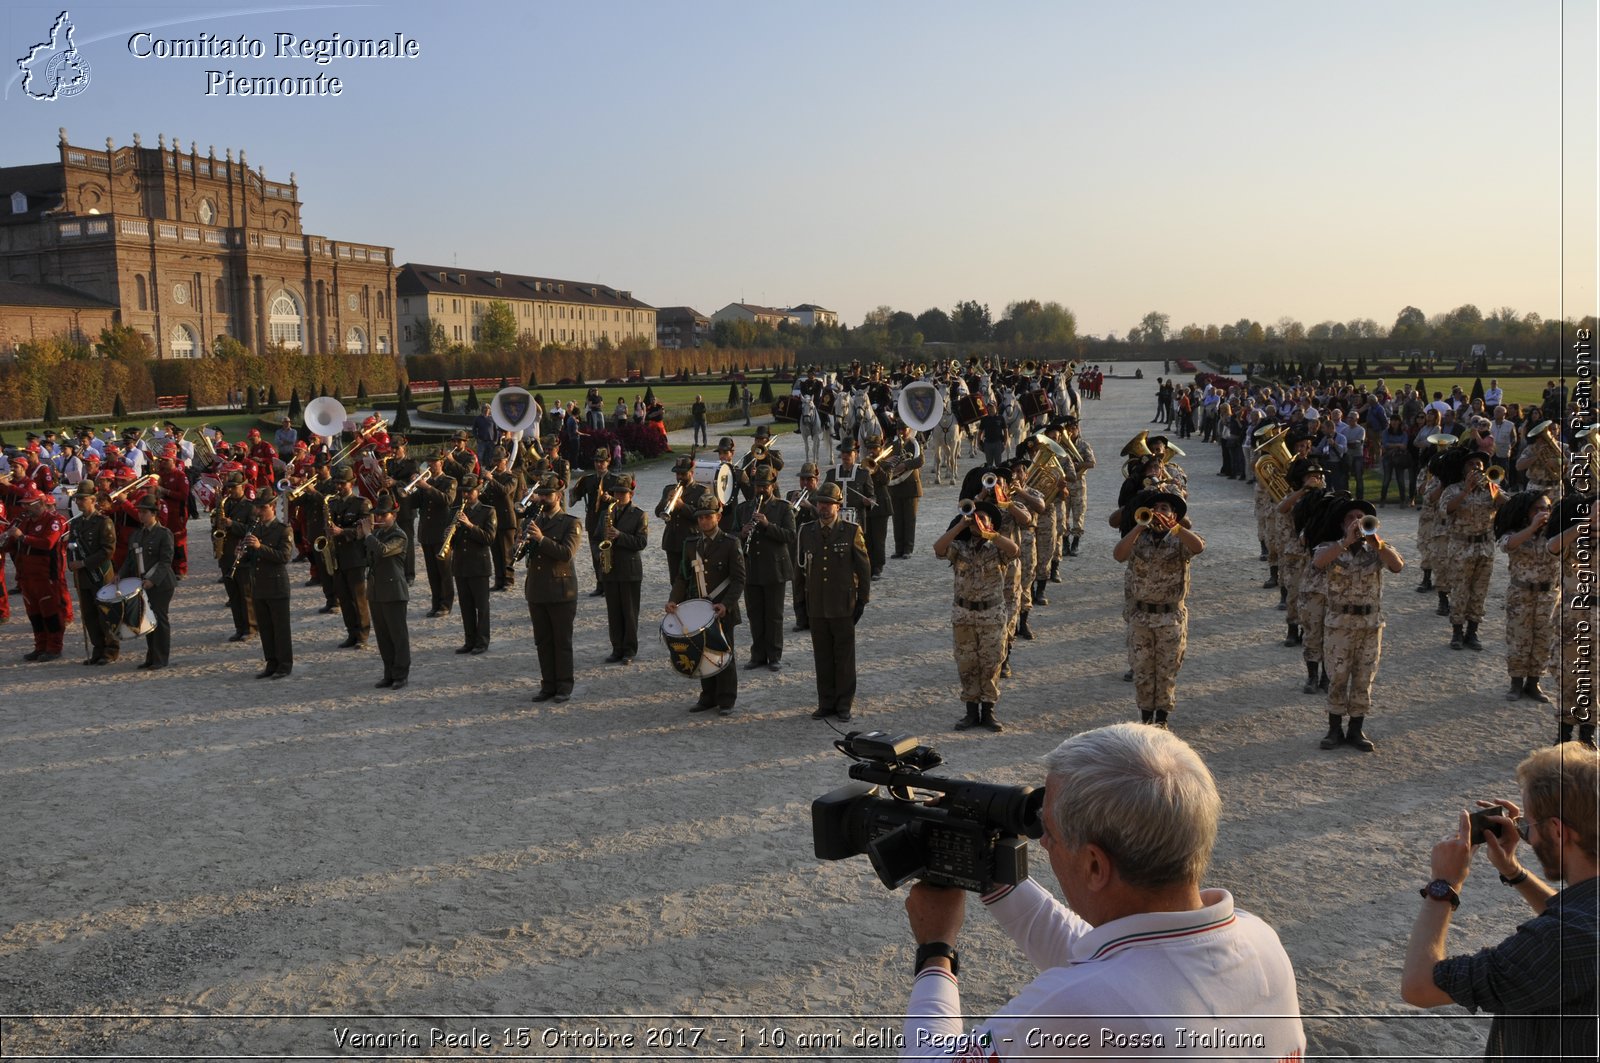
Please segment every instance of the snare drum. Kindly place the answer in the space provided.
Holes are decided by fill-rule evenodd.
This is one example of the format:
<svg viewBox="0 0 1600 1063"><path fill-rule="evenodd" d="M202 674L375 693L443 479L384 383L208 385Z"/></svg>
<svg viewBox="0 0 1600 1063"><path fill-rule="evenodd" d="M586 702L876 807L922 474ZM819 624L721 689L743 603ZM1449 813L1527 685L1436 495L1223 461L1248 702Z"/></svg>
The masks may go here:
<svg viewBox="0 0 1600 1063"><path fill-rule="evenodd" d="M802 396L795 394L780 397L773 403L772 412L774 420L799 421L803 413L803 400Z"/></svg>
<svg viewBox="0 0 1600 1063"><path fill-rule="evenodd" d="M964 427L975 424L989 413L981 395L974 393L970 393L956 399L953 406L958 423Z"/></svg>
<svg viewBox="0 0 1600 1063"><path fill-rule="evenodd" d="M660 623L660 634L669 654L669 664L675 672L687 678L702 679L716 675L733 663L734 656L710 600L696 597L676 604L676 612L667 614Z"/></svg>
<svg viewBox="0 0 1600 1063"><path fill-rule="evenodd" d="M152 612L148 609L141 578L130 577L102 586L96 594L97 607L106 626L115 629L121 638L126 639L145 635L154 630L156 623Z"/></svg>

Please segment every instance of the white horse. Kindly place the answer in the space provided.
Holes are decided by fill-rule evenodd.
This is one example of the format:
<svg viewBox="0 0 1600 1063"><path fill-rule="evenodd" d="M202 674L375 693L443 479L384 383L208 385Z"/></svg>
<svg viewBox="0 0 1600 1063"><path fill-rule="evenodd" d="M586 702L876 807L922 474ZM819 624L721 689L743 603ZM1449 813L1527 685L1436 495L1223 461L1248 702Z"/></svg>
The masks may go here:
<svg viewBox="0 0 1600 1063"><path fill-rule="evenodd" d="M802 437L806 456L804 460L817 463L819 468L832 463L832 441L812 397L808 395L802 395L802 410L798 425L798 430Z"/></svg>
<svg viewBox="0 0 1600 1063"><path fill-rule="evenodd" d="M1015 452L1019 445L1028 426L1011 388L1002 388L1000 395L1000 412L1005 424L1007 447L1009 451Z"/></svg>
<svg viewBox="0 0 1600 1063"><path fill-rule="evenodd" d="M951 485L957 483L959 475L958 458L958 445L963 431L956 420L947 387L937 386L943 405L943 414L939 423L929 431L929 443L934 455L934 472L936 485L944 483L944 471L948 467Z"/></svg>
<svg viewBox="0 0 1600 1063"><path fill-rule="evenodd" d="M867 391L863 389L855 389L850 394L842 423L843 437L853 439L860 443L877 431L878 426L875 414L872 410Z"/></svg>

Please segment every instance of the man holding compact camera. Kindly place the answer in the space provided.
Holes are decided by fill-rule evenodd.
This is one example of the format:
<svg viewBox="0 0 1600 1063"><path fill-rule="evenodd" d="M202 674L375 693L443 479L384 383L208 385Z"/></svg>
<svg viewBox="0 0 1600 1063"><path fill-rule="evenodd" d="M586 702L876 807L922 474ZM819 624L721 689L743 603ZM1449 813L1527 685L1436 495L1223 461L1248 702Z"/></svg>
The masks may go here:
<svg viewBox="0 0 1600 1063"><path fill-rule="evenodd" d="M1421 890L1423 901L1408 944L1401 986L1403 1000L1424 1008L1456 1003L1474 1012L1483 1009L1494 1013L1484 1057L1594 1059L1597 1052L1596 1014L1600 1011L1600 871L1597 861L1597 796L1600 792L1600 754L1578 743L1568 742L1536 751L1517 767L1522 806L1506 800L1479 801L1480 813L1460 812L1458 830L1432 848L1432 881ZM1445 940L1475 849L1481 846L1503 884L1515 890L1536 914L1504 942L1471 955L1445 957ZM1546 876L1567 885L1559 891L1522 867L1516 856L1519 839L1528 841Z"/></svg>
<svg viewBox="0 0 1600 1063"><path fill-rule="evenodd" d="M1260 919L1235 909L1227 891L1200 887L1215 842L1221 803L1212 776L1194 750L1168 731L1123 723L1069 737L1047 757L1042 842L1068 907L1031 881L998 889L981 899L1041 973L996 1015L970 1033L962 1033L956 943L967 905L963 891L916 884L905 903L918 948L901 1058L965 1061L1119 1055L1297 1058L1306 1050L1292 966L1275 932Z"/></svg>

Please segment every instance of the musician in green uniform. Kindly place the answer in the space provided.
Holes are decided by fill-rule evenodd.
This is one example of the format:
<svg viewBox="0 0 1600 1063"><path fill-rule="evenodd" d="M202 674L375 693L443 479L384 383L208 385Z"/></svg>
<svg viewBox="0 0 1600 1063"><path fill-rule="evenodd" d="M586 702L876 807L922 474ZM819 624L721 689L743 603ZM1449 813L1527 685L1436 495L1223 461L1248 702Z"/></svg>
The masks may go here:
<svg viewBox="0 0 1600 1063"><path fill-rule="evenodd" d="M842 721L851 720L857 683L855 643L855 628L870 597L871 561L861 527L839 519L844 494L837 482L823 483L813 497L819 519L804 526L799 540L800 572L805 582L805 596L812 637L818 704L812 718L835 716Z"/></svg>
<svg viewBox="0 0 1600 1063"><path fill-rule="evenodd" d="M605 594L612 654L606 658L607 663L631 664L638 651L638 619L643 570L641 553L648 544L649 527L647 514L633 503L635 484L633 477L625 474L611 474L604 485L607 502L597 527L599 562L598 578Z"/></svg>
<svg viewBox="0 0 1600 1063"><path fill-rule="evenodd" d="M333 574L334 586L347 636L338 648L359 648L365 645L370 635L370 625L365 586L366 576L364 538L357 527L370 512L370 502L355 493L353 469L344 466L333 475L338 493L329 501L330 519L329 534L333 541L337 566Z"/></svg>
<svg viewBox="0 0 1600 1063"><path fill-rule="evenodd" d="M219 506L220 510L216 524L224 533L219 564L235 632L227 641L234 642L245 641L256 629L251 588L249 583L250 569L237 567L238 547L246 528L254 518L254 506L246 496L246 482L242 473L231 473L226 485L226 494Z"/></svg>
<svg viewBox="0 0 1600 1063"><path fill-rule="evenodd" d="M363 529L366 533L363 544L367 554L369 569L367 593L373 629L383 666L383 678L374 685L378 688L402 689L408 684L411 656L406 614L409 600L409 588L405 562L410 549L409 538L397 522L398 508L391 494L380 494Z"/></svg>
<svg viewBox="0 0 1600 1063"><path fill-rule="evenodd" d="M464 631L464 643L455 651L459 654L481 655L487 650L491 638L490 582L494 572L492 552L496 539L496 515L494 509L482 502L479 496L479 478L473 474L465 474L459 480L461 494L453 536L449 536L451 569L459 602Z"/></svg>
<svg viewBox="0 0 1600 1063"><path fill-rule="evenodd" d="M685 543L679 570L675 573L666 612L677 613L677 604L692 598L709 599L728 646L729 662L722 671L701 679L701 695L690 712L700 712L716 708L723 717L734 714L738 691L736 649L733 630L740 622L739 603L746 577L744 558L737 540L721 530L722 502L708 492L699 500L695 513L698 533Z"/></svg>
<svg viewBox="0 0 1600 1063"><path fill-rule="evenodd" d="M257 679L276 679L292 674L293 658L290 625L290 587L287 566L293 551L289 527L276 519L276 495L264 489L255 500L255 518L241 541L242 553L238 564L249 567L253 609L261 641L264 663Z"/></svg>
<svg viewBox="0 0 1600 1063"><path fill-rule="evenodd" d="M749 473L753 497L740 505L737 521L746 561L745 599L751 630L751 653L746 668L764 665L772 672L780 671L783 646L783 617L785 593L794 573L792 551L797 539L793 506L775 497L775 475L769 466L758 466Z"/></svg>
<svg viewBox="0 0 1600 1063"><path fill-rule="evenodd" d="M414 493L419 509L417 541L421 549L430 590L430 610L425 614L427 618L448 616L454 606L454 589L448 565L437 557L445 534L453 518L457 492L457 480L445 472L444 455L436 451L429 461L430 477L415 488Z"/></svg>
<svg viewBox="0 0 1600 1063"><path fill-rule="evenodd" d="M120 652L120 637L115 625L105 623L98 607L97 594L112 578L112 558L116 543L114 523L99 510L100 497L93 483L86 479L80 483L73 495L81 512L68 525L68 567L75 575L79 608L91 646L85 665L104 665L118 659Z"/></svg>
<svg viewBox="0 0 1600 1063"><path fill-rule="evenodd" d="M590 558L596 585L590 597L602 596L606 593L601 578L601 557L599 547L602 538L597 533L604 510L609 507L610 499L606 487L611 461L610 452L597 447L593 455L593 471L583 474L571 488L568 505L575 506L581 499L585 504L584 527L589 546Z"/></svg>
<svg viewBox="0 0 1600 1063"><path fill-rule="evenodd" d="M681 565L683 544L698 531L695 514L702 499L711 489L695 482L695 467L693 458L685 456L676 459L673 468L677 482L665 486L661 499L655 509L655 515L664 521L661 546L664 552L669 579L676 579Z"/></svg>
<svg viewBox="0 0 1600 1063"><path fill-rule="evenodd" d="M534 632L541 673L541 688L531 699L536 703L552 700L559 704L570 699L574 683L573 635L576 613L577 588L574 561L579 549L582 530L578 519L561 511L565 481L558 474L546 473L539 479L534 494L534 503L519 534L518 560L526 560L524 591Z"/></svg>

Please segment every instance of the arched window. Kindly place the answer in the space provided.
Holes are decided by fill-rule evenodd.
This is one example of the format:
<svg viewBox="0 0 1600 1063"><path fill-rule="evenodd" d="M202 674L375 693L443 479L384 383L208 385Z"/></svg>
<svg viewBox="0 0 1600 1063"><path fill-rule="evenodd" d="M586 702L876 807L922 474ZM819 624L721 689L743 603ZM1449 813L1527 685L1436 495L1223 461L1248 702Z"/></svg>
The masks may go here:
<svg viewBox="0 0 1600 1063"><path fill-rule="evenodd" d="M146 281L143 275L140 274L135 276L136 286L136 301L138 310L143 311L148 311L148 297Z"/></svg>
<svg viewBox="0 0 1600 1063"><path fill-rule="evenodd" d="M387 334L380 332L377 337L376 344L377 352L381 354L389 354L389 342Z"/></svg>
<svg viewBox="0 0 1600 1063"><path fill-rule="evenodd" d="M195 357L195 335L187 326L180 324L173 327L170 336L170 354L175 359L190 359Z"/></svg>
<svg viewBox="0 0 1600 1063"><path fill-rule="evenodd" d="M283 343L287 348L302 349L304 342L304 312L300 300L291 292L280 289L270 301L268 319L268 339L270 343Z"/></svg>
<svg viewBox="0 0 1600 1063"><path fill-rule="evenodd" d="M353 354L366 354L366 338L363 329L353 326L347 331L346 344L347 352Z"/></svg>

